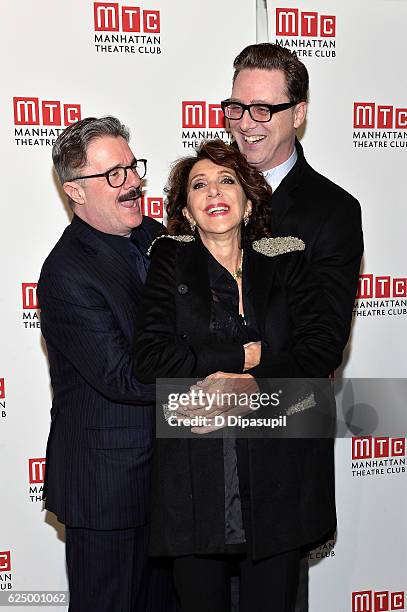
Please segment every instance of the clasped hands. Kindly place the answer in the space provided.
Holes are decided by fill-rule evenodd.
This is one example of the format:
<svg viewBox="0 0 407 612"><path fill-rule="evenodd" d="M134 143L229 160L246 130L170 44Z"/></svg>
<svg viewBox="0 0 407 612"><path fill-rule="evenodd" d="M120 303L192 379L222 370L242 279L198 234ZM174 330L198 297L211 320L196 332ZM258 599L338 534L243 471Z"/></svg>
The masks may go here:
<svg viewBox="0 0 407 612"><path fill-rule="evenodd" d="M178 408L175 414L180 421L194 417L206 417L207 426L191 427L191 433L204 434L223 428L226 424L215 425L214 417L219 415L226 416L242 416L247 414L251 411L250 402L224 403L221 399L233 395L249 398L251 394L258 393L259 389L254 377L247 373L240 374L221 372L217 371L190 387L191 398L199 394L201 400L198 404L194 401L187 405ZM249 370L259 364L261 355L261 342L252 342L244 345L245 356L244 371ZM202 401L202 397L209 401Z"/></svg>

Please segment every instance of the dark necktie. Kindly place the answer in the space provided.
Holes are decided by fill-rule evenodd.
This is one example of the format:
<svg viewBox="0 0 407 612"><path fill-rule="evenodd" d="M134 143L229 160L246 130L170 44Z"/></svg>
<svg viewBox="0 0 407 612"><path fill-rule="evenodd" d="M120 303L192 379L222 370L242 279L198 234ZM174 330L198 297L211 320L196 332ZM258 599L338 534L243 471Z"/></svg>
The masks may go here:
<svg viewBox="0 0 407 612"><path fill-rule="evenodd" d="M131 237L130 240L130 250L134 260L138 274L142 283L144 284L146 279L148 268L148 264L147 260L139 246L139 245L136 239Z"/></svg>

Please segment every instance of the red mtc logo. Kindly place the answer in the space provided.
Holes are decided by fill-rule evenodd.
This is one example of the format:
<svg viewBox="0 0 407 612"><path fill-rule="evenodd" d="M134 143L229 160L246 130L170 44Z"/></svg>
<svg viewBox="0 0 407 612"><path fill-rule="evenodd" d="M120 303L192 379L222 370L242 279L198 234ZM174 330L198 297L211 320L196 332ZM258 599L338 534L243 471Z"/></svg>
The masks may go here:
<svg viewBox="0 0 407 612"><path fill-rule="evenodd" d="M0 551L0 572L11 571L11 558L10 551Z"/></svg>
<svg viewBox="0 0 407 612"><path fill-rule="evenodd" d="M391 298L389 297L400 298L407 297L407 277L393 278L389 276L378 276L376 277L372 274L362 274L359 277L356 299L381 298Z"/></svg>
<svg viewBox="0 0 407 612"><path fill-rule="evenodd" d="M391 105L377 105L373 102L354 102L354 128L359 129L373 128L384 129L395 129L393 128L403 129L407 129L407 108L396 108Z"/></svg>
<svg viewBox="0 0 407 612"><path fill-rule="evenodd" d="M44 458L30 458L29 461L29 484L39 484L44 482L45 473L46 459Z"/></svg>
<svg viewBox="0 0 407 612"><path fill-rule="evenodd" d="M405 593L402 591L398 592L380 591L374 592L376 591L366 590L368 591L352 592L352 612L385 612L399 610L404 610L405 606Z"/></svg>
<svg viewBox="0 0 407 612"><path fill-rule="evenodd" d="M94 3L94 25L95 31L130 32L138 33L142 32L155 34L160 33L160 11L154 10L141 10L140 7L130 6L122 6L120 11L119 3Z"/></svg>
<svg viewBox="0 0 407 612"><path fill-rule="evenodd" d="M5 382L4 378L0 378L0 399L5 399Z"/></svg>
<svg viewBox="0 0 407 612"><path fill-rule="evenodd" d="M148 216L152 218L163 218L163 198L159 197L156 198L152 197L142 197L142 201L141 206L143 215Z"/></svg>
<svg viewBox="0 0 407 612"><path fill-rule="evenodd" d="M39 309L39 305L37 297L37 293L36 289L37 287L37 283L22 283L22 295L23 309Z"/></svg>
<svg viewBox="0 0 407 612"><path fill-rule="evenodd" d="M334 37L336 33L336 17L331 15L319 15L318 12L300 11L298 9L284 8L276 8L276 35L286 36L321 37Z"/></svg>
<svg viewBox="0 0 407 612"><path fill-rule="evenodd" d="M81 106L78 104L63 104L59 101L44 100L40 102L39 97L13 97L14 111L14 121L15 125L36 125L53 126L70 125L81 119Z"/></svg>
<svg viewBox="0 0 407 612"><path fill-rule="evenodd" d="M352 460L361 460L375 458L384 458L405 456L406 452L406 442L405 438L374 437L369 436L365 437L356 437L352 438Z"/></svg>
<svg viewBox="0 0 407 612"><path fill-rule="evenodd" d="M225 129L225 123L223 113L220 104L208 104L204 101L182 101L182 128L218 128Z"/></svg>

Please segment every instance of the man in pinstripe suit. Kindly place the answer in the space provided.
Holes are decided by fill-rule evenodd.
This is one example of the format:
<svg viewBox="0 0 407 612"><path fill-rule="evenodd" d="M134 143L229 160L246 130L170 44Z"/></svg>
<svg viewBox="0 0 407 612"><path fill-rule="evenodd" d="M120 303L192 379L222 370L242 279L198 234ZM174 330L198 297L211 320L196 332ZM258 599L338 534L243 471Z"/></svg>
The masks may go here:
<svg viewBox="0 0 407 612"><path fill-rule="evenodd" d="M162 230L161 224L142 216L140 184L146 169L146 160L136 160L128 144L129 132L116 118L106 117L100 119L88 118L71 125L58 138L53 148L54 165L74 214L73 219L44 263L38 285L38 292L42 313L42 331L47 344L53 393L50 434L47 448L46 505L66 526L66 550L71 612L122 612L173 609L171 584L164 571L152 570L147 557L150 510L150 469L154 431L154 387L138 383L133 374L133 341L139 295L147 270L146 250L151 242Z"/></svg>

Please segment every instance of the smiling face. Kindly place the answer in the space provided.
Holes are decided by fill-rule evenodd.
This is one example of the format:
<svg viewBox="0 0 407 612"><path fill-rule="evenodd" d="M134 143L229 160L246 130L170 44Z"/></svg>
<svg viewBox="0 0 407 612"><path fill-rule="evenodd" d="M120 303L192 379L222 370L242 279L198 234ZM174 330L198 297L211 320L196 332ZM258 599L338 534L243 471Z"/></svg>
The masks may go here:
<svg viewBox="0 0 407 612"><path fill-rule="evenodd" d="M250 164L260 171L266 171L282 163L288 159L293 151L295 139L295 131L304 121L306 114L306 102L301 102L294 107L274 114L269 122L255 122L246 110L241 119L230 121L230 128L240 150L245 156ZM238 74L233 85L231 100L245 104L261 103L272 104L278 104L290 101L287 93L286 80L283 70L242 69Z"/></svg>
<svg viewBox="0 0 407 612"><path fill-rule="evenodd" d="M136 190L140 187L141 181L138 175L128 169L125 183L120 188L114 188L109 185L105 177L90 178L77 181L69 181L63 184L64 190L75 203L75 214L93 227L105 233L124 236L129 236L132 229L141 224L142 220L141 207L140 209L141 199ZM87 165L77 173L84 176L103 173L118 166L126 167L132 164L135 158L125 139L121 137L105 136L92 140L87 149Z"/></svg>
<svg viewBox="0 0 407 612"><path fill-rule="evenodd" d="M201 236L233 234L239 232L243 218L246 214L250 214L252 205L246 196L233 170L216 164L209 160L204 159L197 162L192 168L189 175L187 194L187 206L183 211L188 221L197 224Z"/></svg>

